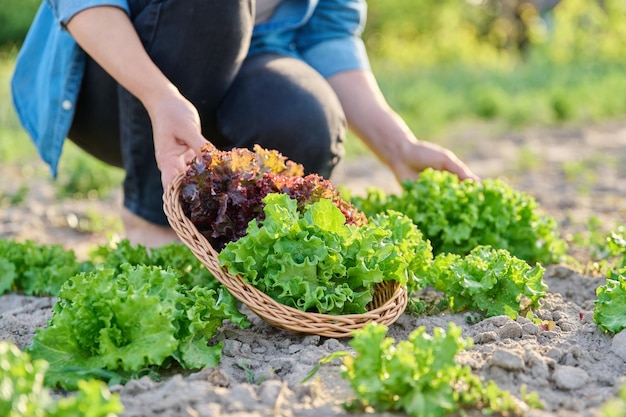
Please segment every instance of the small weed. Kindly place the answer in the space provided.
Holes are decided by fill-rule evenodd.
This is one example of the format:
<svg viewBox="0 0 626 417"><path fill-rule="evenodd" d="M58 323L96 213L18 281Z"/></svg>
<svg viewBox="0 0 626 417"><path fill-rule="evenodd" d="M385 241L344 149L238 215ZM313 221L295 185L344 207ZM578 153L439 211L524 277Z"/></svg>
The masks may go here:
<svg viewBox="0 0 626 417"><path fill-rule="evenodd" d="M543 158L536 152L530 147L526 146L519 147L516 164L518 170L522 172L531 171L537 169L541 166L543 162Z"/></svg>
<svg viewBox="0 0 626 417"><path fill-rule="evenodd" d="M269 378L273 375L273 370L268 370L265 374L258 378L257 377L252 369L251 369L249 360L246 359L239 363L236 364L239 368L243 370L247 383L253 385L259 385Z"/></svg>
<svg viewBox="0 0 626 417"><path fill-rule="evenodd" d="M75 146L67 143L67 152L61 160L58 180L55 182L57 198L62 199L66 198L89 199L107 198L113 190L119 188L123 177L123 172L119 169L110 166L78 150Z"/></svg>
<svg viewBox="0 0 626 417"><path fill-rule="evenodd" d="M559 121L565 121L570 120L574 117L575 113L576 105L575 101L567 92L559 91L552 94L551 101L551 106L554 113L555 119Z"/></svg>
<svg viewBox="0 0 626 417"><path fill-rule="evenodd" d="M577 184L577 188L578 192L584 195L589 194L590 190L597 181L597 176L593 161L564 161L562 164L562 169L567 181L571 183Z"/></svg>
<svg viewBox="0 0 626 417"><path fill-rule="evenodd" d="M586 272L592 273L605 274L610 270L617 269L626 266L626 227L623 225L615 225L612 230L607 230L604 226L603 222L596 216L591 215L587 221L585 227L585 231L576 233L569 239L572 247L590 252L590 260L587 265L583 268Z"/></svg>
<svg viewBox="0 0 626 417"><path fill-rule="evenodd" d="M9 207L22 205L25 201L27 197L29 192L29 187L23 185L18 188L18 190L12 193L0 193L0 207Z"/></svg>
<svg viewBox="0 0 626 417"><path fill-rule="evenodd" d="M95 234L106 233L110 240L121 234L123 230L123 226L119 216L115 215L108 216L104 215L94 209L88 210L80 217L73 213L68 214L66 218L69 227L81 232Z"/></svg>
<svg viewBox="0 0 626 417"><path fill-rule="evenodd" d="M473 104L476 115L484 119L493 119L501 115L506 105L507 98L505 93L501 90L493 87L489 88L484 88L479 90L474 96L475 100Z"/></svg>
<svg viewBox="0 0 626 417"><path fill-rule="evenodd" d="M603 405L602 410L601 417L622 417L626 415L626 383L621 388L617 397L609 401Z"/></svg>

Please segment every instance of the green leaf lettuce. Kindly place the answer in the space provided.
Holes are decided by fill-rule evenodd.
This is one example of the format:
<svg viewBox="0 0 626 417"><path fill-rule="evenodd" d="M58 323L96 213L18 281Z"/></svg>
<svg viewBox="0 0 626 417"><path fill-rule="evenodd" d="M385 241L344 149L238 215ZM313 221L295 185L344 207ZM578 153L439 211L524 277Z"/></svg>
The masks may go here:
<svg viewBox="0 0 626 417"><path fill-rule="evenodd" d="M426 266L416 266L419 261L428 265L432 257L429 245L422 240L422 235L408 218L396 212L381 214L364 226L347 225L343 214L330 200L322 199L307 206L302 215L298 211L297 202L284 194L272 193L263 199L265 216L261 224L251 220L245 236L234 242L228 243L219 255L220 262L234 275L239 274L257 288L279 302L302 310L331 314L363 313L372 299L374 287L378 282L394 280L405 286L415 277L408 271L411 265L421 272Z"/></svg>
<svg viewBox="0 0 626 417"><path fill-rule="evenodd" d="M607 332L617 333L626 328L626 266L617 271L610 271L605 284L597 288L596 293L598 298L595 303L594 314L594 320L600 329Z"/></svg>
<svg viewBox="0 0 626 417"><path fill-rule="evenodd" d="M28 350L35 359L46 358L50 363L50 369L46 377L47 384L59 385L67 389L74 389L82 376L98 377L108 374L112 380L129 379L148 368L161 366L171 357L175 359L185 368L196 368L215 365L219 361L221 346L208 347L208 341L214 335L224 319L232 318L242 324L240 316L234 317L231 305L222 304L219 295L215 290L197 287L190 290L178 284L178 278L175 272L157 267L123 265L119 274L114 269L103 269L77 275L68 280L59 293L59 299L53 308L53 315L46 328L38 330Z"/></svg>

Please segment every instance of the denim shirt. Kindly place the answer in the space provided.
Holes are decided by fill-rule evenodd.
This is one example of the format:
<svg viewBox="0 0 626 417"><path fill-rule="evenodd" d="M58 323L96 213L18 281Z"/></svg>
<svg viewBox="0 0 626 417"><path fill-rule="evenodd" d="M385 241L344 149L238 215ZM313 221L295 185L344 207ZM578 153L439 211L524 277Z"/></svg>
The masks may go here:
<svg viewBox="0 0 626 417"><path fill-rule="evenodd" d="M86 8L105 5L118 7L129 13L128 0L45 0L40 7L17 58L11 84L13 103L20 121L35 144L43 160L48 164L55 177L64 142L71 126L85 66L85 53L63 27L73 16ZM325 77L347 70L358 69L369 69L368 59L360 35L365 23L366 9L365 0L284 0L269 21L261 23L254 28L249 54L264 52L277 52L304 60Z"/></svg>

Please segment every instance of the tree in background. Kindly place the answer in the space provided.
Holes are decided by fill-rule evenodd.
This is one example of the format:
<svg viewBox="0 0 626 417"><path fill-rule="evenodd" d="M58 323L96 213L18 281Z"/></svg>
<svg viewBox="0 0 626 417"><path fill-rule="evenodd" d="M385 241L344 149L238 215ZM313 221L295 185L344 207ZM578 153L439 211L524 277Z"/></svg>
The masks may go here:
<svg viewBox="0 0 626 417"><path fill-rule="evenodd" d="M0 8L0 49L9 49L15 46L20 46L42 0L5 0Z"/></svg>

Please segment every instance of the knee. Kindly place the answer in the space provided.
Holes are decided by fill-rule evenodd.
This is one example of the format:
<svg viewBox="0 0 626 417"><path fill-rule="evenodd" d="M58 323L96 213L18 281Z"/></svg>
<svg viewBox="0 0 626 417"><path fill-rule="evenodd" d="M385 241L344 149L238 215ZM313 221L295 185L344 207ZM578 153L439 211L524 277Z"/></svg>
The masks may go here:
<svg viewBox="0 0 626 417"><path fill-rule="evenodd" d="M317 173L328 178L334 167L344 155L343 145L346 132L346 123L344 114L338 101L326 98L323 102L316 97L302 97L298 100L295 99L286 104L285 109L277 105L275 116L260 125L259 140L263 141L266 147L272 147L279 150L289 158L304 165L306 173Z"/></svg>
<svg viewBox="0 0 626 417"><path fill-rule="evenodd" d="M303 165L306 173L317 173L325 177L329 177L333 169L343 156L344 152L343 145L346 132L346 123L344 114L338 103L330 105L319 101L314 97L301 97L293 97L287 102L275 102L262 109L242 114L246 119L239 122L230 124L231 128L225 127L226 135L233 140L228 146L243 147L251 148L254 144L258 144L268 149L276 149L290 159ZM237 133L233 127L237 127Z"/></svg>
<svg viewBox="0 0 626 417"><path fill-rule="evenodd" d="M222 137L216 139L215 145L222 148L237 147L251 147L257 143L268 149L276 149L289 158L304 165L306 172L315 172L327 177L343 155L343 146L346 130L346 119L339 100L330 86L320 75L300 61L268 55L257 58L243 68L243 72L235 82L226 98L221 104L218 113L218 124Z"/></svg>

